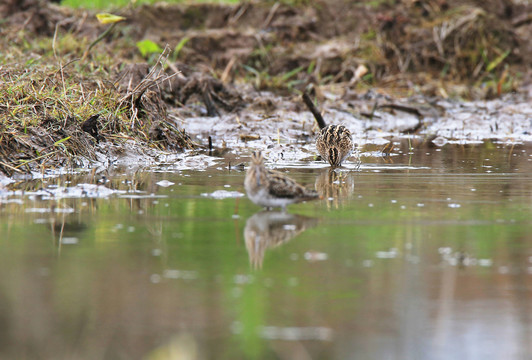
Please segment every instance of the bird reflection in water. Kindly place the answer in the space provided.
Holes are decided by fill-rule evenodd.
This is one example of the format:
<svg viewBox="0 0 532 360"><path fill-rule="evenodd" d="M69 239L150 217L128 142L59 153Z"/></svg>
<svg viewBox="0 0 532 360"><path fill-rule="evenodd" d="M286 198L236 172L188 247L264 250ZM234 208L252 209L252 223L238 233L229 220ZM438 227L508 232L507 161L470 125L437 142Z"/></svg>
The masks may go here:
<svg viewBox="0 0 532 360"><path fill-rule="evenodd" d="M248 219L244 230L244 234L246 246L252 267L256 269L262 268L262 264L266 249L276 247L287 242L307 229L315 226L319 220L312 218L299 215L282 212L263 211L255 214Z"/></svg>
<svg viewBox="0 0 532 360"><path fill-rule="evenodd" d="M315 182L315 188L322 198L327 201L327 206L329 207L333 206L337 208L342 199L347 199L354 191L354 177L352 173L340 172L333 169L327 169L318 175Z"/></svg>

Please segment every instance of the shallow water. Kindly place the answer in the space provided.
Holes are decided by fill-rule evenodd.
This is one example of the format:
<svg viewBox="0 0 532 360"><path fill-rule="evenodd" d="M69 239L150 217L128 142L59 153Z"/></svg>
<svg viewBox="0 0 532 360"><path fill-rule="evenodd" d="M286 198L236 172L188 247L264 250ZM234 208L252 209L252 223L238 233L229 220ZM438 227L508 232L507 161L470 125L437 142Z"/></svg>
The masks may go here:
<svg viewBox="0 0 532 360"><path fill-rule="evenodd" d="M222 359L532 359L532 146L486 143L480 145L402 148L399 155L383 158L371 153L363 154L360 168L353 164L333 173L322 162L279 160L267 163L321 192L323 200L290 206L288 213L265 212L242 195L244 173L228 167L249 158L209 158L209 165L203 171L179 170L179 164L155 168L152 172L131 173L117 168L104 175L70 175L29 182L11 183L0 192L0 358L161 359L167 358Z"/></svg>

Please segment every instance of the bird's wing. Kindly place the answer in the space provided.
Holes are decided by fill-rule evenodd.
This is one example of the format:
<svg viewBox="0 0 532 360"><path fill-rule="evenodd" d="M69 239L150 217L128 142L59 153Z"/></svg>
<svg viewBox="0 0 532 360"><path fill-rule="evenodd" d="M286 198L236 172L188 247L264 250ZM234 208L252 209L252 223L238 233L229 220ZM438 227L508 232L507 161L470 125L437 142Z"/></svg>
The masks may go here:
<svg viewBox="0 0 532 360"><path fill-rule="evenodd" d="M294 180L279 172L270 170L269 173L270 184L269 185L269 190L270 194L276 197L281 198L300 198L301 200L313 198L318 196L318 194L312 190L308 190Z"/></svg>

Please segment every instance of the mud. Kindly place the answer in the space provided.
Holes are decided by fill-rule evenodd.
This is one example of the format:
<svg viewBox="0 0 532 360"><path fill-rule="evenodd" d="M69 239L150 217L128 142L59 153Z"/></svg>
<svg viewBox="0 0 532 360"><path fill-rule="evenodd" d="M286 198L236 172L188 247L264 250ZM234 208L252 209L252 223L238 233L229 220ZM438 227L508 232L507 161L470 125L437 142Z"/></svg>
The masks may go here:
<svg viewBox="0 0 532 360"><path fill-rule="evenodd" d="M212 160L196 161L198 156L219 157L247 155L253 149L264 149L275 159L293 161L315 157L313 140L318 128L313 117L301 100L301 91L309 91L327 122L344 124L350 129L361 153L372 157L380 146L407 138L435 146L491 140L512 143L532 142L531 75L532 48L529 38L532 28L530 3L489 0L483 3L450 1L414 2L394 4L355 3L337 0L290 5L278 2L245 2L238 5L152 5L114 11L128 19L113 34L95 48L98 52L111 54L117 62L110 72L118 91L125 96L132 127L143 128L138 138L116 140L123 130L110 117L88 122L93 114L88 114L81 126L67 119L44 119L38 127L24 130L26 135L3 142L1 170L11 177L16 160L33 159L15 172L54 172L43 166L44 160L58 167L150 166L178 160L180 169L200 169ZM6 2L1 9L8 16L0 31L8 35L23 30L27 36L43 37L68 34L93 41L102 31L92 12L73 10L46 2ZM158 64L142 59L132 42L148 39L171 49L186 40L179 54L168 55L162 74L153 71ZM35 152L41 152L68 136L78 142L79 148L88 150L65 159L60 152L44 159L35 159ZM101 123L116 124L102 129ZM96 55L90 54L88 61L94 61ZM12 136L4 130L4 137Z"/></svg>

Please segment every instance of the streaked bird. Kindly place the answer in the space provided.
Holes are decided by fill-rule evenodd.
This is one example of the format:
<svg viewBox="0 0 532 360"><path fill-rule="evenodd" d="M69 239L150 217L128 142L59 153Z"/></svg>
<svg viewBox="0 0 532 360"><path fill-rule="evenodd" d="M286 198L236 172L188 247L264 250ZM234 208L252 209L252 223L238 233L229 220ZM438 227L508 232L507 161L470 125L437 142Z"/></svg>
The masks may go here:
<svg viewBox="0 0 532 360"><path fill-rule="evenodd" d="M264 159L261 152L253 152L249 168L247 171L244 185L248 196L252 202L258 205L269 208L280 207L285 210L287 205L294 203L316 199L320 196L316 191L307 189L289 177L279 172L267 169L264 164Z"/></svg>
<svg viewBox="0 0 532 360"><path fill-rule="evenodd" d="M327 161L333 167L339 167L342 163L353 151L353 142L351 133L344 125L329 125L321 129L316 140L316 147L323 160Z"/></svg>
<svg viewBox="0 0 532 360"><path fill-rule="evenodd" d="M316 139L316 147L323 160L329 163L332 167L339 167L346 158L350 155L353 150L354 146L352 139L351 133L344 125L327 125L321 114L306 91L305 91L302 95L302 99L314 116L319 127L320 131Z"/></svg>

